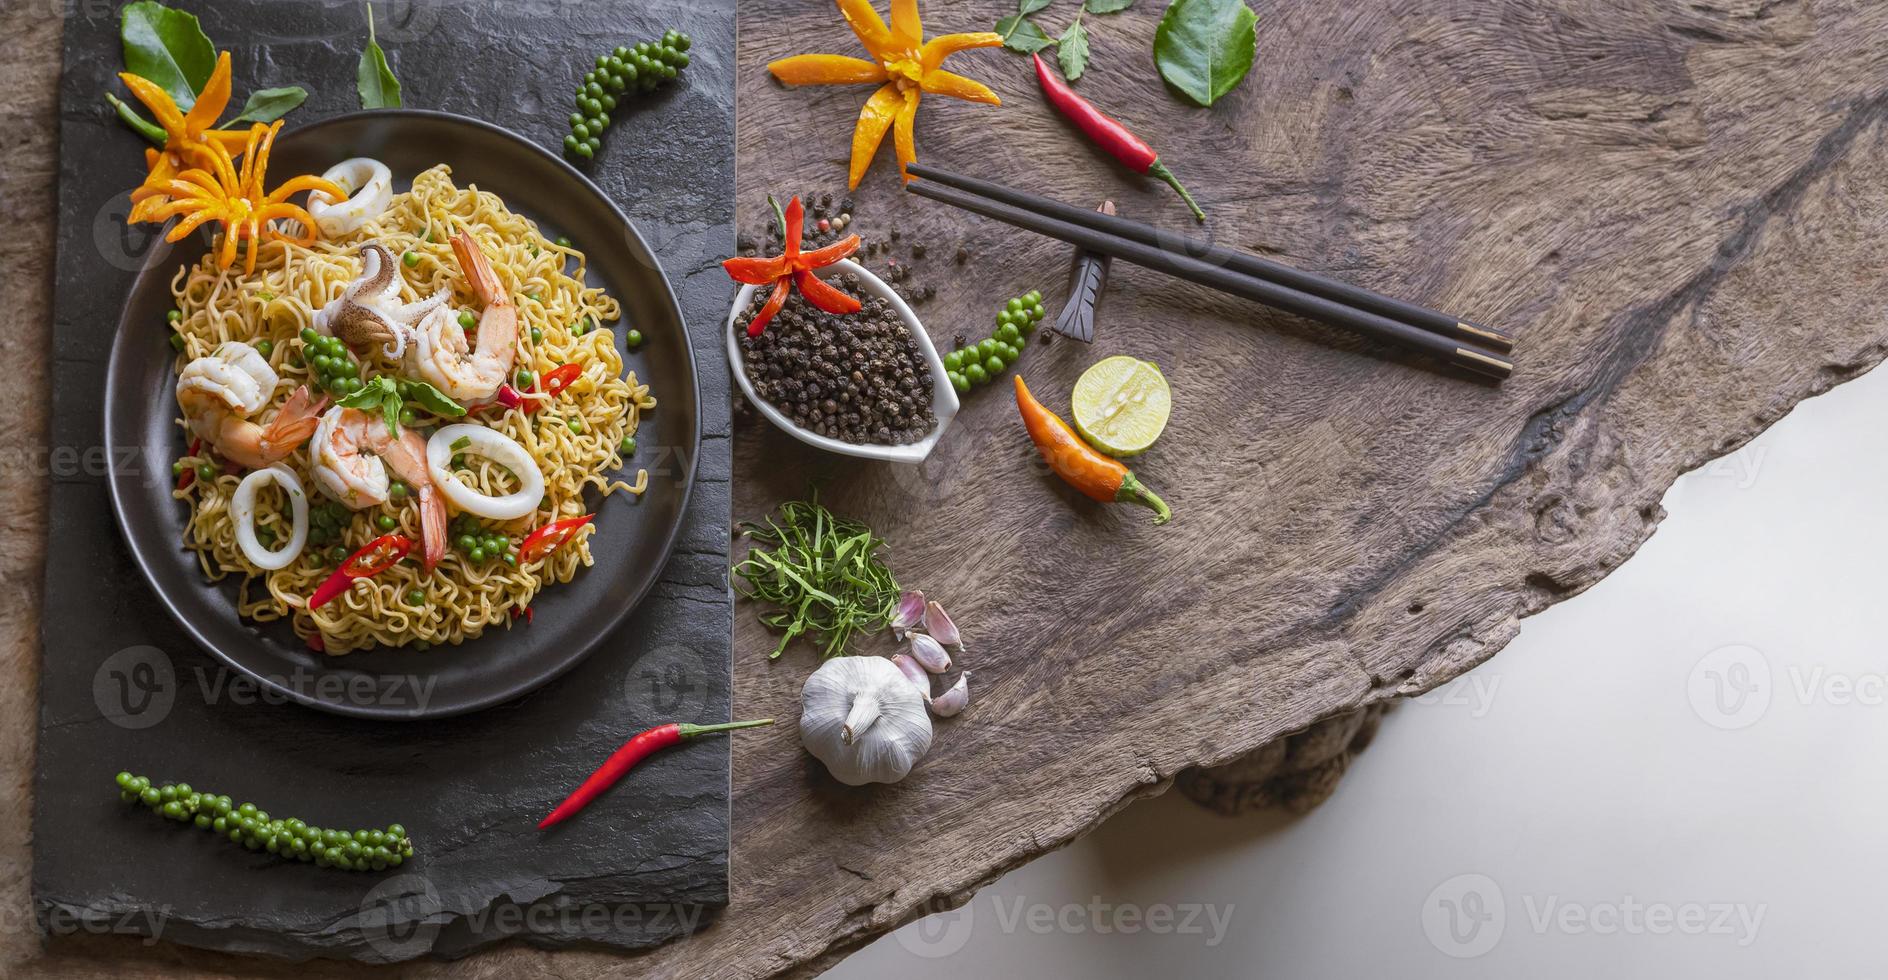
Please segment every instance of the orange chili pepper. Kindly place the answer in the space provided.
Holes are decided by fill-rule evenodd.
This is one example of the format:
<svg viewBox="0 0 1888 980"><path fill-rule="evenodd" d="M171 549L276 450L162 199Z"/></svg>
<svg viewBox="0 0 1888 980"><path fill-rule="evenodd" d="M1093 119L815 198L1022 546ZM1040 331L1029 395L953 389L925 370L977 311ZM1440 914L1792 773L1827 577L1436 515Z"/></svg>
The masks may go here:
<svg viewBox="0 0 1888 980"><path fill-rule="evenodd" d="M1088 497L1102 502L1130 502L1155 510L1155 525L1166 524L1171 518L1171 510L1157 495L1143 487L1124 464L1091 448L1063 420L1034 399L1020 375L1015 376L1016 401L1030 437L1053 472Z"/></svg>

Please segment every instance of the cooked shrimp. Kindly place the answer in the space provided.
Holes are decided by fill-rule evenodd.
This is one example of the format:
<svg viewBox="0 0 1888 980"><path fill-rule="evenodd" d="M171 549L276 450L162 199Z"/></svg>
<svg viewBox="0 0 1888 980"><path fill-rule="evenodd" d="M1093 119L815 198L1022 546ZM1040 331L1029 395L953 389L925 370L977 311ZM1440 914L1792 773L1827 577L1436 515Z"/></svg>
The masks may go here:
<svg viewBox="0 0 1888 980"><path fill-rule="evenodd" d="M194 434L212 444L220 454L249 469L261 469L283 459L310 437L317 425L317 417L328 400L313 401L306 387L298 387L266 427L248 418L263 410L272 397L280 379L264 357L248 343L227 340L212 353L189 362L179 374L177 400Z"/></svg>
<svg viewBox="0 0 1888 980"><path fill-rule="evenodd" d="M490 401L507 378L515 361L518 333L516 311L505 288L470 233L460 232L451 241L456 257L483 309L479 316L476 343L470 344L449 308L435 308L419 321L415 341L409 348L412 371L460 404L475 405Z"/></svg>
<svg viewBox="0 0 1888 980"><path fill-rule="evenodd" d="M384 418L357 409L335 407L320 418L310 449L314 480L324 494L355 510L383 504L390 493L389 469L417 494L426 568L430 570L446 552L448 523L444 500L437 492L427 470L425 440L413 429L404 429L397 438L389 433Z"/></svg>

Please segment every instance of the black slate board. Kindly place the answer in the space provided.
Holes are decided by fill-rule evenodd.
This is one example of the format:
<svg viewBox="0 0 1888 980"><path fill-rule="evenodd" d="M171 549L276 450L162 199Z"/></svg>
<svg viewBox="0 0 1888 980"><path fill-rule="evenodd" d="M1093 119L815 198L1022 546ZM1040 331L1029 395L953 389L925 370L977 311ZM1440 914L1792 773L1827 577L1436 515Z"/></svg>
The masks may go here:
<svg viewBox="0 0 1888 980"><path fill-rule="evenodd" d="M661 258L688 321L700 376L702 439L687 525L659 585L624 627L573 672L512 703L472 715L432 722L372 723L276 702L193 646L146 589L111 519L101 438L102 371L120 306L151 236L122 224L144 143L111 118L100 99L121 66L116 4L68 7L61 91L60 211L55 315L52 480L33 842L35 909L46 932L126 931L195 946L292 958L331 957L378 961L458 955L513 934L546 947L585 943L637 948L689 933L728 900L729 740L707 739L651 760L582 819L543 836L532 825L630 732L662 720L726 720L730 701L731 599L727 574L730 515L729 387L718 340L729 289L715 261L732 250L734 9L731 0L618 4L562 1L409 2L378 5L377 35L404 87L404 104L485 118L549 147L561 142L575 81L598 51L679 28L695 39L685 79L618 117L604 154L585 170L631 217ZM366 32L362 4L247 0L179 2L234 59L235 106L255 88L301 83L312 97L289 117L290 126L358 108L353 71ZM119 768L185 781L325 825L404 822L421 856L389 874L351 874L278 861L119 803L109 781Z"/></svg>

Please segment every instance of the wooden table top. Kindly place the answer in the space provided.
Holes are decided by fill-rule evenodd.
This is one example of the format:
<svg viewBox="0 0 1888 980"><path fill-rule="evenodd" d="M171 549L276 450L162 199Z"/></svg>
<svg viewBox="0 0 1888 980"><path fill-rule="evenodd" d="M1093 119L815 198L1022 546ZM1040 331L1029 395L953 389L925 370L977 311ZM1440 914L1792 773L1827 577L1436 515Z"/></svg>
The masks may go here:
<svg viewBox="0 0 1888 980"><path fill-rule="evenodd" d="M1094 58L1078 89L1149 138L1209 211L1214 239L1508 328L1520 335L1515 376L1493 388L1429 370L1293 318L1117 263L1095 344L1031 345L1019 367L1046 403L1065 412L1071 383L1096 358L1121 352L1156 360L1175 386L1169 431L1134 468L1176 508L1171 526L1151 528L1143 511L1089 504L1043 472L1001 387L972 391L946 442L922 469L863 464L806 450L749 412L736 428L737 519L818 487L823 501L888 535L899 580L944 600L969 637L974 701L905 783L867 790L837 786L800 749L792 725L736 741L732 906L698 935L638 957L506 947L456 964L400 967L411 976L806 976L910 918L960 904L981 884L1079 836L1135 798L1162 791L1182 767L1228 761L1323 717L1433 687L1496 653L1529 615L1587 588L1632 554L1659 522L1661 495L1680 472L1736 448L1803 399L1870 369L1886 354L1888 180L1888 9L1871 2L1708 0L1664 8L1567 0L1259 4L1259 63L1245 83L1210 111L1184 106L1165 91L1150 63L1158 0L1122 13L1089 19ZM302 969L119 939L62 939L44 953L29 930L26 844L47 443L43 398L24 397L16 424L0 428L0 491L22 519L0 523L0 572L17 598L1 606L0 761L14 790L0 813L0 960L52 976L354 973L337 965ZM1192 222L1163 186L1125 173L1084 143L1043 104L1021 55L984 50L952 57L951 68L995 87L1001 108L926 98L917 126L918 158L1186 230ZM766 60L809 51L860 53L828 1L742 2L738 175L744 227L759 227L765 193L842 193L850 128L869 87L785 90L765 75ZM0 73L10 98L0 188L9 215L0 342L19 391L46 392L59 22L39 11L8 10ZM1001 298L1039 287L1053 309L1066 294L1067 247L901 194L887 149L853 199L861 234L931 246L908 281L938 290L918 311L937 340L985 333ZM793 719L812 651L767 660L772 638L737 605L735 713ZM932 4L931 32L986 29L1008 3ZM1065 0L1040 15L1057 28L1074 14Z"/></svg>

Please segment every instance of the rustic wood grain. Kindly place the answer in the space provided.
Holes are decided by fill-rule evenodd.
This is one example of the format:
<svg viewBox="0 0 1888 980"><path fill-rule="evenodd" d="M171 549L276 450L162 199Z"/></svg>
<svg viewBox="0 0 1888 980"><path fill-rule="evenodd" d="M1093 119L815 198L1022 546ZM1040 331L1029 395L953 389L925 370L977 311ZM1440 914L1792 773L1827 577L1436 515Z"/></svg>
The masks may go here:
<svg viewBox="0 0 1888 980"><path fill-rule="evenodd" d="M1581 0L1258 2L1260 67L1214 110L1183 108L1161 88L1148 55L1158 0L1092 23L1094 66L1079 88L1151 138L1210 212L1216 238L1502 326L1521 335L1516 376L1493 389L1382 358L1310 324L1117 264L1096 345L1031 346L1020 367L1053 407L1093 358L1125 352L1157 360L1176 385L1173 424L1136 470L1176 507L1172 526L1082 500L1041 472L1002 389L975 391L934 461L915 471L816 456L749 415L737 428L738 517L820 485L823 500L888 532L900 578L945 600L970 637L976 699L909 780L893 788L842 789L799 750L791 726L737 743L733 906L702 934L637 958L507 948L451 967L458 976L806 976L905 920L957 904L1000 874L1073 839L1188 766L1222 764L1322 719L1432 687L1487 658L1513 637L1522 618L1588 587L1630 555L1658 523L1660 495L1680 472L1739 446L1802 400L1871 368L1885 355L1888 152L1888 7L1862 0L1703 0L1665 5ZM917 129L920 158L1088 203L1112 196L1124 214L1186 228L1190 220L1163 187L1126 175L1076 139L1041 103L1019 57L987 50L953 57L951 68L994 85L1001 109L927 98ZM758 222L763 192L838 190L862 87L782 90L763 73L768 58L811 50L858 53L829 2L743 3L739 164L743 214ZM7 89L5 296L13 313L0 327L16 384L44 391L50 195L56 26L39 10L9 10L0 77ZM941 289L920 311L936 338L986 330L997 299L1035 287L1060 302L1066 249L900 195L886 152L857 196L860 232L932 243L912 282ZM27 774L43 478L16 464L0 472L0 490L25 519L0 530L0 572L15 599L0 608L8 801L0 813L7 922L24 923ZM48 955L13 927L0 955L48 976L327 973L118 941L60 941ZM809 651L767 662L768 636L738 608L736 713L794 718ZM9 459L32 459L45 438L38 403L21 397L25 415L0 431ZM933 31L985 28L1007 3L932 3ZM974 257L957 270L946 258L961 239ZM1061 2L1044 15L1058 29L1073 5ZM449 968L418 964L401 973L442 977Z"/></svg>

